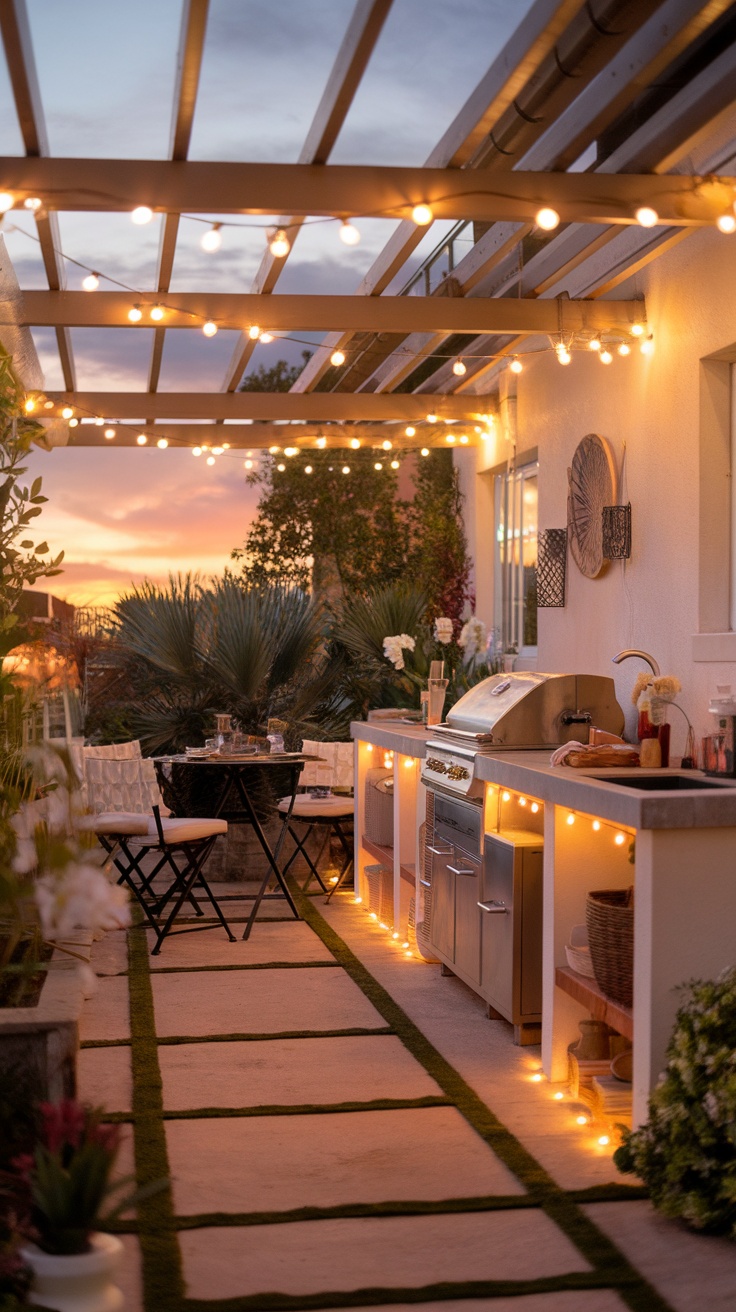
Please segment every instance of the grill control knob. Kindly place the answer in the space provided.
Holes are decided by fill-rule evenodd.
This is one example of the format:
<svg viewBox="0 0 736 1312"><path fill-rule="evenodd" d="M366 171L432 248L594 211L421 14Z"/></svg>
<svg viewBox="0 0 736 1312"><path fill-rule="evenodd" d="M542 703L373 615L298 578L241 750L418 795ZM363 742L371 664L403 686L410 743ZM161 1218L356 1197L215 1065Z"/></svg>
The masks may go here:
<svg viewBox="0 0 736 1312"><path fill-rule="evenodd" d="M427 758L426 764L428 769L436 773L443 774L447 773L447 766L444 762L436 758Z"/></svg>
<svg viewBox="0 0 736 1312"><path fill-rule="evenodd" d="M470 776L468 769L460 765L453 765L447 770L448 777L453 780L460 781L467 780Z"/></svg>

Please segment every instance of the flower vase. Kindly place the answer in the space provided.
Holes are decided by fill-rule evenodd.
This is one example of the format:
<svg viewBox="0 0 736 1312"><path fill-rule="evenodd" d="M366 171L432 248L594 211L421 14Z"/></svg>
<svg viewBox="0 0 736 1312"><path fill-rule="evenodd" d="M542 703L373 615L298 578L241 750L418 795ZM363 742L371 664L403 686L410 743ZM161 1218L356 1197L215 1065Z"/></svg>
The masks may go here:
<svg viewBox="0 0 736 1312"><path fill-rule="evenodd" d="M669 765L670 747L670 733L671 727L668 722L662 722L658 728L658 739L660 747L661 757L661 766L666 769Z"/></svg>
<svg viewBox="0 0 736 1312"><path fill-rule="evenodd" d="M21 1250L21 1257L33 1273L32 1285L27 1297L28 1304L59 1312L121 1312L124 1307L124 1295L113 1279L123 1253L123 1244L116 1236L99 1232L90 1235L90 1250L84 1253L63 1255L46 1253L34 1244L25 1245Z"/></svg>

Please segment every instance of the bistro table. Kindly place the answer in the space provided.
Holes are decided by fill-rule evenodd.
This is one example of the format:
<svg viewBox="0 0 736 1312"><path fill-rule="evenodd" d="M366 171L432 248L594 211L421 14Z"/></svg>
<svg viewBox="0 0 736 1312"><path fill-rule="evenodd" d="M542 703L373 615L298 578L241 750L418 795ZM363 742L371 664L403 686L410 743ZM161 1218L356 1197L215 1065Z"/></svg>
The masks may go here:
<svg viewBox="0 0 736 1312"><path fill-rule="evenodd" d="M176 778L178 767L205 769L208 775L208 783L214 783L213 804L207 804L210 818L223 818L230 824L251 824L267 860L268 867L257 893L225 895L221 900L254 900L242 938L248 939L263 900L284 896L296 920L301 918L278 863L293 809L300 774L307 760L319 759L303 753L266 753L227 755L215 753L208 756L185 754L153 758L162 793L168 794L177 812L187 814L191 809L191 802L182 796L181 781ZM250 792L248 771L272 770L276 766L286 769L289 780L289 807L284 813L276 812L282 821L273 850L265 834ZM281 891L268 892L268 886L274 876Z"/></svg>

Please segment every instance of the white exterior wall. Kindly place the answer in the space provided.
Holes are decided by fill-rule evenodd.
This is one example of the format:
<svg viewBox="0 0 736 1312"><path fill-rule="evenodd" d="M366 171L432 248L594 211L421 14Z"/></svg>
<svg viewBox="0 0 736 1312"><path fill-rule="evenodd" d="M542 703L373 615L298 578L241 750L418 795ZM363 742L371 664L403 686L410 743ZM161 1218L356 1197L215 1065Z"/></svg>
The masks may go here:
<svg viewBox="0 0 736 1312"><path fill-rule="evenodd" d="M627 475L622 499L632 502L632 556L628 562L612 562L598 580L585 579L568 553L566 608L539 611L539 670L614 674L621 705L631 714L630 691L637 674L646 667L636 660L613 666L610 657L624 647L640 647L654 654L663 672L678 676L684 688L679 699L693 722L698 738L715 727L706 707L717 683L736 683L736 661L699 663L693 659L693 635L698 633L699 592L698 565L700 533L716 532L715 526L700 525L700 359L736 344L736 238L703 229L689 236L614 291L615 299L645 294L648 323L655 339L655 353L647 359L634 345L631 356L604 367L593 353L574 352L572 364L562 368L551 352L526 357L518 383L518 452L539 449L539 528L562 527L566 524L567 472L575 447L584 435L594 431L609 440L620 468L625 445ZM468 504L467 537L476 565L477 611L488 623L492 619L492 518L489 514L489 477L478 476L507 459L508 451L500 436L476 450L457 451L456 458ZM673 753L679 757L685 740L673 714ZM728 586L729 563L726 550L721 554L724 586Z"/></svg>

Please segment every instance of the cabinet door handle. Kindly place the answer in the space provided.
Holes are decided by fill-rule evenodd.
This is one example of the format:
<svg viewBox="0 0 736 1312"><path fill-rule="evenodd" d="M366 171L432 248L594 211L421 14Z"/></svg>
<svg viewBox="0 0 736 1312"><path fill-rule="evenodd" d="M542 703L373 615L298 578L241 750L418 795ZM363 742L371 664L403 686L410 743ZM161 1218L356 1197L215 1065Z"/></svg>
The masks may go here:
<svg viewBox="0 0 736 1312"><path fill-rule="evenodd" d="M428 844L428 850L436 855L440 856L444 856L452 854L452 847L450 846L443 848L438 848Z"/></svg>
<svg viewBox="0 0 736 1312"><path fill-rule="evenodd" d="M473 868L465 868L455 867L448 864L447 868L449 872L459 875L465 875L469 876L476 875L477 871Z"/></svg>
<svg viewBox="0 0 736 1312"><path fill-rule="evenodd" d="M422 886L427 888L431 888L431 881L420 878L419 882Z"/></svg>
<svg viewBox="0 0 736 1312"><path fill-rule="evenodd" d="M487 913L496 914L508 914L508 908L501 902L492 900L486 903L480 902L476 903L480 909Z"/></svg>

